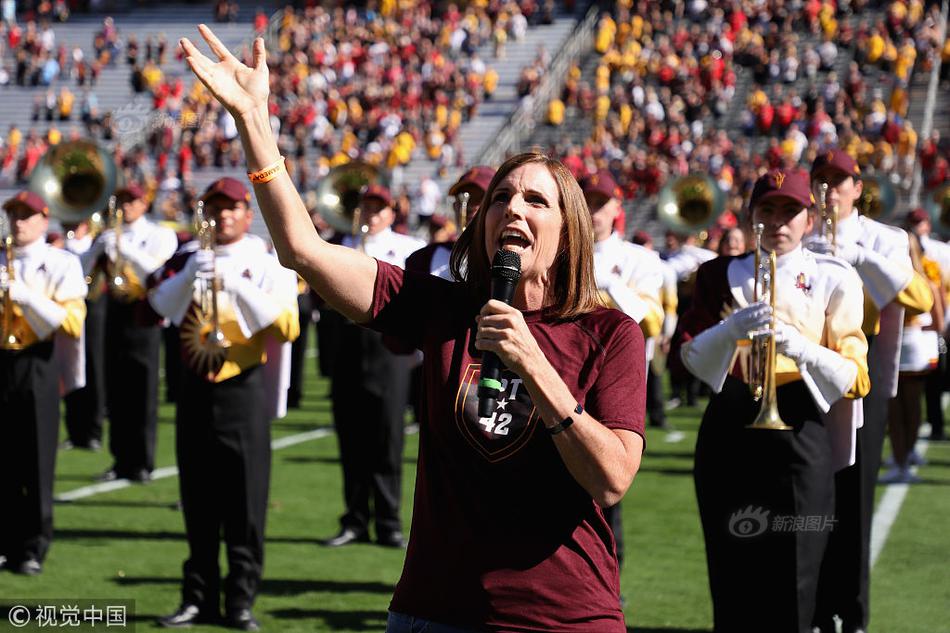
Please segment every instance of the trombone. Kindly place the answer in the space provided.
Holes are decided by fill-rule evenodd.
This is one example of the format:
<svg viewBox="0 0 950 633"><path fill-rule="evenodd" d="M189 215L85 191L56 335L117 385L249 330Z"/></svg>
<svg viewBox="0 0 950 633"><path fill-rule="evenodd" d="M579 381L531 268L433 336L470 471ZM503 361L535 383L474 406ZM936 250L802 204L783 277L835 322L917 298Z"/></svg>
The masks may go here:
<svg viewBox="0 0 950 633"><path fill-rule="evenodd" d="M768 330L761 333L752 333L750 337L752 341L751 384L754 401L762 400L761 408L755 420L745 428L772 430L793 430L792 426L787 425L781 418L778 411L776 388L776 363L777 355L775 342L776 326L776 253L773 249L769 254L769 269L763 276L763 282L769 282L769 303L772 309L772 314ZM761 237L765 226L757 223L754 228L755 234L755 242L753 300L757 302L760 297L759 282L760 270L762 266L761 255Z"/></svg>

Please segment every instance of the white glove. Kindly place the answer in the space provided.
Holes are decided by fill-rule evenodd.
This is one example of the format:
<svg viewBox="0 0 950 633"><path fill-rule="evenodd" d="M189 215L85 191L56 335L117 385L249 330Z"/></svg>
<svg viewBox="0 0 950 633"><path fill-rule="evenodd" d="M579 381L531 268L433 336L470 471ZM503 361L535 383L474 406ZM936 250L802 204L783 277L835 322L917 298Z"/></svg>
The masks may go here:
<svg viewBox="0 0 950 633"><path fill-rule="evenodd" d="M807 339L792 325L779 321L776 322L775 343L777 352L793 360L798 364L803 364L809 360L813 354L809 354L810 348L818 344Z"/></svg>
<svg viewBox="0 0 950 633"><path fill-rule="evenodd" d="M735 311L722 322L727 328L731 337L735 340L750 338L750 334L760 331L769 325L772 315L772 309L766 302L760 301Z"/></svg>
<svg viewBox="0 0 950 633"><path fill-rule="evenodd" d="M830 241L826 238L817 234L805 236L802 242L803 247L811 251L816 253L829 255L832 254L833 247Z"/></svg>
<svg viewBox="0 0 950 633"><path fill-rule="evenodd" d="M772 313L771 307L763 302L756 302L733 313L718 324L703 331L681 348L680 355L685 366L692 374L707 384L717 393L721 391L726 377L733 363L738 340L745 339L762 329L770 322Z"/></svg>
<svg viewBox="0 0 950 633"><path fill-rule="evenodd" d="M194 263L196 273L200 276L206 276L211 274L214 270L215 258L214 252L204 249L199 249L191 259Z"/></svg>
<svg viewBox="0 0 950 633"><path fill-rule="evenodd" d="M792 325L777 321L775 339L777 352L793 360L798 367L803 379L819 409L825 412L852 387L857 377L858 367L855 362L830 349L807 339Z"/></svg>
<svg viewBox="0 0 950 633"><path fill-rule="evenodd" d="M42 340L47 338L60 326L67 315L66 309L44 295L32 289L20 279L18 279L9 285L10 299L22 307L26 320L38 338Z"/></svg>
<svg viewBox="0 0 950 633"><path fill-rule="evenodd" d="M114 231L109 231L102 234L100 241L102 244L102 248L109 259L113 262L116 260L117 254L117 238Z"/></svg>
<svg viewBox="0 0 950 633"><path fill-rule="evenodd" d="M9 293L10 299L14 302L22 306L30 305L33 298L33 291L20 279L16 279L11 284L8 280L6 284Z"/></svg>
<svg viewBox="0 0 950 633"><path fill-rule="evenodd" d="M224 290L234 295L235 300L234 305L238 324L245 337L249 338L254 334L272 324L281 315L281 309L276 300L243 275L238 269L230 268L221 273L221 279Z"/></svg>
<svg viewBox="0 0 950 633"><path fill-rule="evenodd" d="M826 238L816 235L807 237L803 241L804 247L816 253L830 255L837 257L847 262L853 266L858 267L864 263L867 250L861 245L854 243L840 243L835 246Z"/></svg>

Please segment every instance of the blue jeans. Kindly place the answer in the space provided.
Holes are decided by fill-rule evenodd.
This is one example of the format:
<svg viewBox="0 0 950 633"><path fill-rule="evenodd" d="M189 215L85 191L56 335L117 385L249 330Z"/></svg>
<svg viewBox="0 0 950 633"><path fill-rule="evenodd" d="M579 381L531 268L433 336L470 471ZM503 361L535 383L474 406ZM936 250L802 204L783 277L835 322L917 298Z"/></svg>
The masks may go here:
<svg viewBox="0 0 950 633"><path fill-rule="evenodd" d="M462 628L450 625L443 624L404 614L391 611L388 614L386 633L478 633L475 629Z"/></svg>

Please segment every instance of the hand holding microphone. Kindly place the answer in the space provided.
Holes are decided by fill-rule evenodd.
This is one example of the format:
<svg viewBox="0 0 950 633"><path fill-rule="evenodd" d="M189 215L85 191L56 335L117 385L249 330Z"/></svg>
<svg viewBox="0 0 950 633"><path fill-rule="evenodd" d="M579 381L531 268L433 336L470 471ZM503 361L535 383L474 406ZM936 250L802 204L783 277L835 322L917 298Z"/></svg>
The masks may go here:
<svg viewBox="0 0 950 633"><path fill-rule="evenodd" d="M499 249L492 261L491 301L484 306L479 316L475 348L484 350L477 393L479 400L479 417L490 417L495 410L496 400L501 390L501 372L502 364L499 353L510 362L523 353L524 333L533 341L520 312L509 306L521 274L521 263L519 254Z"/></svg>

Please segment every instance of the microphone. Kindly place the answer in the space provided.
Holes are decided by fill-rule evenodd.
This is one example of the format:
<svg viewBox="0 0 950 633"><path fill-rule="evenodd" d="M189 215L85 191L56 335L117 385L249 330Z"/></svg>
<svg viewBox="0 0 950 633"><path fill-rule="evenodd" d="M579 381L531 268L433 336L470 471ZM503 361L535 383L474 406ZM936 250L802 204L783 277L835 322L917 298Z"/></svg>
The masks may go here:
<svg viewBox="0 0 950 633"><path fill-rule="evenodd" d="M517 253L505 250L497 250L492 262L491 299L498 300L510 305L513 295L521 274L521 259ZM487 351L483 355L477 392L478 400L478 417L491 417L495 411L497 398L501 389L501 362L495 353Z"/></svg>

